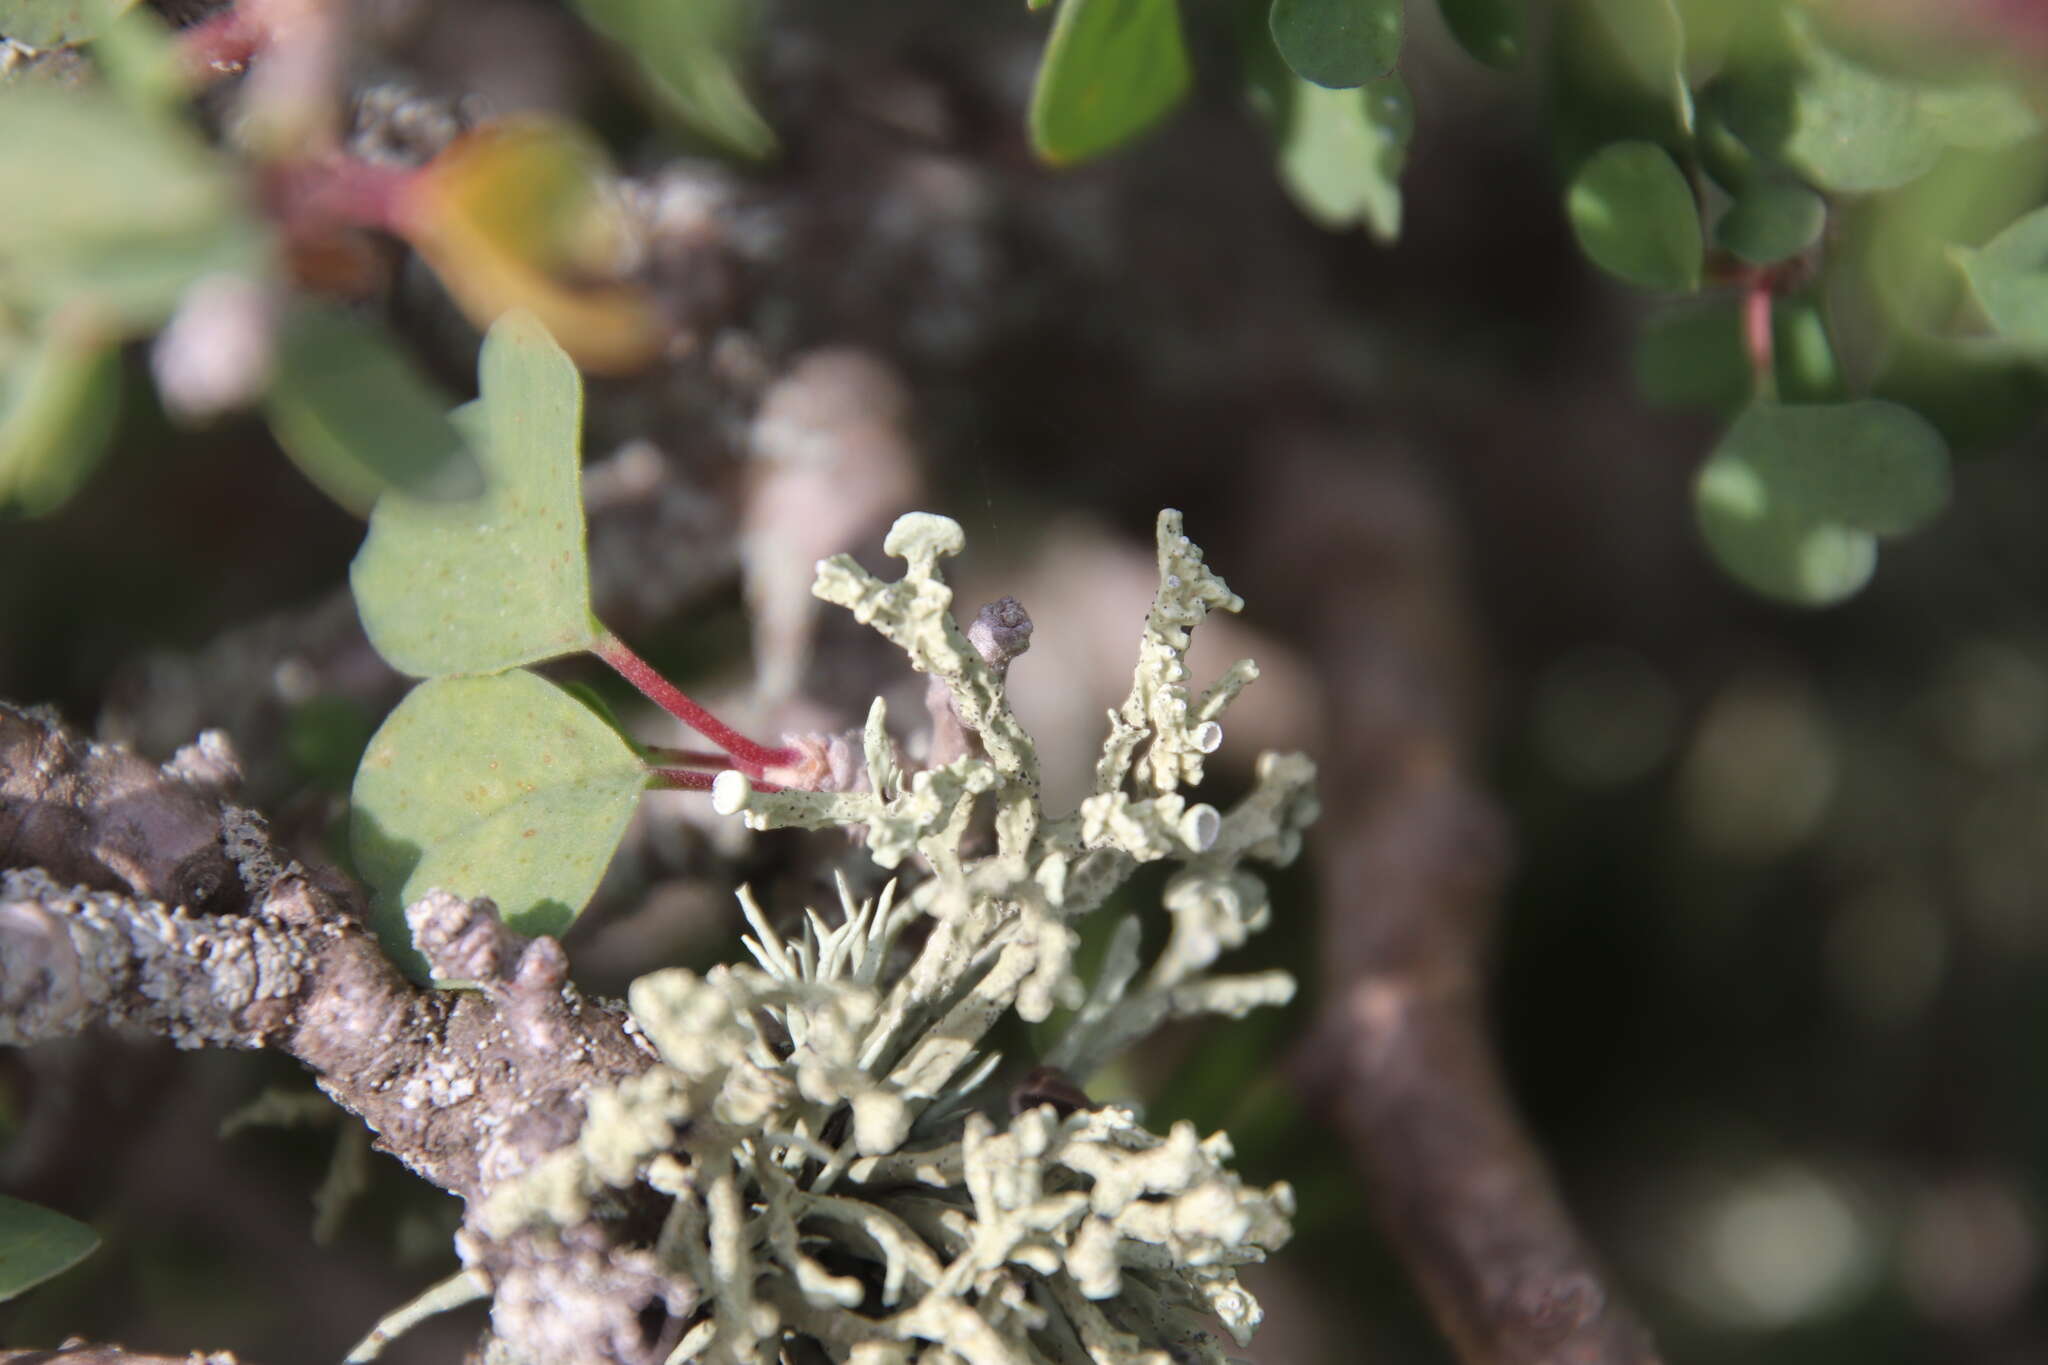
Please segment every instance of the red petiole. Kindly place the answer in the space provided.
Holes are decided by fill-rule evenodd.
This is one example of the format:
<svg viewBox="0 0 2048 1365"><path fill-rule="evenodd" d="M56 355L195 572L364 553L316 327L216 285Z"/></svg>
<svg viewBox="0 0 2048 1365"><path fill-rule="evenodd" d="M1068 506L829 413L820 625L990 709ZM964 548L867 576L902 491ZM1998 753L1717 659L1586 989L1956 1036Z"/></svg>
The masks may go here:
<svg viewBox="0 0 2048 1365"><path fill-rule="evenodd" d="M269 32L239 5L231 5L180 31L177 37L181 57L188 71L201 82L211 81L215 77L240 71L268 41Z"/></svg>
<svg viewBox="0 0 2048 1365"><path fill-rule="evenodd" d="M723 752L686 749L643 744L642 749L648 757L664 763L686 768L727 768L732 766L731 757Z"/></svg>
<svg viewBox="0 0 2048 1365"><path fill-rule="evenodd" d="M1773 307L1776 282L1768 272L1759 271L1743 282L1742 313L1744 344L1758 393L1765 397L1775 396L1775 365L1773 323Z"/></svg>
<svg viewBox="0 0 2048 1365"><path fill-rule="evenodd" d="M734 768L757 780L768 768L794 765L802 759L799 751L789 748L773 748L756 743L723 723L663 677L608 631L591 651L650 700L719 747ZM658 774L692 778L682 789L697 789L694 779L704 777L704 790L709 788L709 776L680 769L655 769ZM714 755L694 755L686 761L718 761Z"/></svg>
<svg viewBox="0 0 2048 1365"><path fill-rule="evenodd" d="M713 789L717 774L705 771L665 767L655 767L650 770L659 787L666 790L709 791ZM753 790L761 792L777 792L784 789L780 785L750 778L750 784Z"/></svg>

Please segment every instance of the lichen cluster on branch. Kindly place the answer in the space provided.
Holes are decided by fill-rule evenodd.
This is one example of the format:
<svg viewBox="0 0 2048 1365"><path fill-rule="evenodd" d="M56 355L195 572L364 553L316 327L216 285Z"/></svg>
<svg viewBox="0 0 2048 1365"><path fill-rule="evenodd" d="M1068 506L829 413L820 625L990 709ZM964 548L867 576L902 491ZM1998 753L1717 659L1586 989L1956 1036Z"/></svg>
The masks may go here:
<svg viewBox="0 0 2048 1365"><path fill-rule="evenodd" d="M631 1017L659 1049L664 1064L593 1095L582 1137L491 1197L484 1220L499 1237L569 1227L625 1203L621 1192L648 1187L670 1200L655 1255L696 1282L710 1307L671 1359L773 1362L791 1334L850 1361L1151 1365L1226 1358L1204 1322L1213 1314L1241 1344L1261 1317L1235 1273L1287 1239L1292 1190L1247 1188L1228 1167L1229 1141L1180 1123L1160 1137L1123 1108L1035 1109L998 1121L985 1083L999 1061L982 1040L1007 1010L1033 1022L1070 1012L1046 1061L1082 1078L1167 1018L1284 1003L1294 988L1286 974L1210 975L1215 958L1267 922L1268 898L1247 860L1286 864L1316 811L1312 764L1301 755L1263 755L1253 790L1227 814L1185 798L1221 738L1217 715L1257 670L1244 661L1199 697L1188 686L1188 634L1211 609L1240 607L1167 511L1158 522L1160 581L1129 699L1111 717L1093 792L1075 813L1051 818L1040 805L1036 748L1008 707L1002 677L956 624L939 561L963 547L956 523L923 513L899 519L884 547L908 563L902 579L884 583L841 555L820 565L815 591L881 632L943 686L953 714L975 742L954 761L909 771L898 758L878 699L864 729L865 787L840 791L757 791L736 771L720 777L717 804L755 827L856 828L883 867L910 869L909 890L858 903L842 882L839 923L810 912L800 938L785 940L744 892L756 965L657 972L633 985ZM1163 899L1172 924L1164 948L1141 978L1139 917L1127 913L1113 929L1101 971L1085 986L1074 969L1075 921L1096 909L1142 862L1176 862ZM981 811L993 813L993 849L977 831Z"/></svg>

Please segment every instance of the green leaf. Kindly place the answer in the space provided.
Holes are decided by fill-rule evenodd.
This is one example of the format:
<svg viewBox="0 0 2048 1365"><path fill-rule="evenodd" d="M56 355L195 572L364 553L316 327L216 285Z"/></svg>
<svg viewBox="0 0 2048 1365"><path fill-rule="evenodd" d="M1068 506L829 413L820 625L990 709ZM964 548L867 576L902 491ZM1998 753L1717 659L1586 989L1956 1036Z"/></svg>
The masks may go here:
<svg viewBox="0 0 2048 1365"><path fill-rule="evenodd" d="M131 107L156 116L174 115L185 108L192 94L192 81L174 31L157 12L145 6L130 7L132 0L112 0L119 12L92 40L91 55L94 67Z"/></svg>
<svg viewBox="0 0 2048 1365"><path fill-rule="evenodd" d="M2039 428L2041 414L2048 405L2048 370L2004 339L1989 337L1940 337L1905 333L1894 338L1872 383L1871 395L1903 403L1935 425L1954 451L1987 452L2005 449Z"/></svg>
<svg viewBox="0 0 2048 1365"><path fill-rule="evenodd" d="M573 363L530 313L513 312L498 320L487 336L480 361L481 399L461 412L488 485L480 498L464 503L433 502L395 491L379 499L350 575L358 610L373 645L393 667L417 676L491 672L590 648L601 632L591 613L579 470L581 383Z"/></svg>
<svg viewBox="0 0 2048 1365"><path fill-rule="evenodd" d="M603 695L588 684L576 681L567 681L557 684L562 692L587 708L638 752L638 748L633 738Z"/></svg>
<svg viewBox="0 0 2048 1365"><path fill-rule="evenodd" d="M1738 418L1701 470L1696 483L1696 513L1706 541L1729 573L1760 593L1794 604L1817 606L1837 602L1859 591L1875 568L1877 538L1912 531L1933 517L1947 501L1949 481L1947 448L1936 430L1912 410L1879 399L1832 405L1794 406L1759 401Z"/></svg>
<svg viewBox="0 0 2048 1365"><path fill-rule="evenodd" d="M0 388L0 509L15 509L33 516L48 513L66 501L99 463L108 449L120 411L120 368L118 347L106 331L74 312L56 318L28 354L18 358Z"/></svg>
<svg viewBox="0 0 2048 1365"><path fill-rule="evenodd" d="M1845 384L1823 311L1811 297L1778 298L1773 308L1773 349L1778 397L1788 403L1812 403L1833 402L1845 396Z"/></svg>
<svg viewBox="0 0 2048 1365"><path fill-rule="evenodd" d="M348 789L375 727L374 718L363 704L348 697L326 695L311 697L291 708L284 719L283 749L295 777L329 790L338 791Z"/></svg>
<svg viewBox="0 0 2048 1365"><path fill-rule="evenodd" d="M1920 115L1948 147L1987 149L2003 147L2040 134L2044 127L2042 115L2019 89L2006 81L1980 80L1960 84L1924 86L1917 92Z"/></svg>
<svg viewBox="0 0 2048 1365"><path fill-rule="evenodd" d="M1919 117L1911 88L1878 76L1818 46L1785 93L1773 88L1782 82L1759 82L1754 94L1730 102L1730 126L1749 145L1771 153L1824 188L1847 194L1889 189L1911 181L1932 168L1942 152L1942 143Z"/></svg>
<svg viewBox="0 0 2048 1365"><path fill-rule="evenodd" d="M382 329L337 308L308 307L297 310L284 329L265 411L282 447L309 479L349 510L366 516L379 495L390 487L429 501L472 498L484 490L481 472L448 412L452 401L427 382Z"/></svg>
<svg viewBox="0 0 2048 1365"><path fill-rule="evenodd" d="M1739 300L1723 291L1708 296L1680 301L1650 316L1640 328L1634 356L1634 375L1644 402L1659 407L1695 407L1730 413L1749 399L1754 383L1743 343Z"/></svg>
<svg viewBox="0 0 2048 1365"><path fill-rule="evenodd" d="M1033 145L1040 157L1052 165L1070 165L1104 154L1149 128L1182 100L1192 80L1175 0L1062 0L1038 73L1028 117Z"/></svg>
<svg viewBox="0 0 2048 1365"><path fill-rule="evenodd" d="M1279 154L1278 169L1283 186L1306 215L1324 228L1341 229L1362 224L1380 241L1391 242L1399 236L1402 204L1398 181L1413 127L1412 104L1399 77L1391 76L1357 90L1334 90L1298 80L1291 97L1286 130Z"/></svg>
<svg viewBox="0 0 2048 1365"><path fill-rule="evenodd" d="M357 771L351 802L351 851L356 870L373 888L372 923L388 952L418 979L425 973L404 921L403 908L435 887L466 898L491 897L505 922L525 935L560 934L593 894L646 782L648 773L627 743L591 710L534 674L516 671L486 677L433 679L410 692L373 737Z"/></svg>
<svg viewBox="0 0 2048 1365"><path fill-rule="evenodd" d="M1690 131L1693 125L1693 104L1684 64L1685 41L1683 20L1672 0L1584 0L1610 40L1611 48L1632 81L1670 105L1682 130Z"/></svg>
<svg viewBox="0 0 2048 1365"><path fill-rule="evenodd" d="M264 235L243 210L238 179L219 157L174 117L130 107L103 89L18 84L0 87L0 185L15 187L0 218L0 300L31 314L49 314L64 306L90 304L134 330L150 330L167 318L188 286L205 274L230 271L253 276L263 273Z"/></svg>
<svg viewBox="0 0 2048 1365"><path fill-rule="evenodd" d="M135 0L0 0L0 35L34 49L42 50L89 42L133 4Z"/></svg>
<svg viewBox="0 0 2048 1365"><path fill-rule="evenodd" d="M1439 0L1439 7L1447 27L1454 38L1466 52L1478 61L1501 70L1514 70L1519 67L1527 48L1527 18L1523 0Z"/></svg>
<svg viewBox="0 0 2048 1365"><path fill-rule="evenodd" d="M1567 213L1582 248L1597 265L1633 285L1656 291L1689 291L1697 286L1702 264L1703 246L1697 207L1683 173L1661 147L1645 141L1611 143L1586 161L1574 179L1567 193Z"/></svg>
<svg viewBox="0 0 2048 1365"><path fill-rule="evenodd" d="M636 61L663 105L692 130L728 152L753 161L766 158L776 151L776 136L750 100L741 77L742 57L751 43L757 6L749 0L574 0L583 19Z"/></svg>
<svg viewBox="0 0 2048 1365"><path fill-rule="evenodd" d="M1747 185L1715 227L1717 243L1744 260L1757 264L1772 264L1800 254L1818 240L1826 222L1826 201L1804 185L1775 179L1758 179Z"/></svg>
<svg viewBox="0 0 2048 1365"><path fill-rule="evenodd" d="M2043 121L2015 88L2001 82L1931 83L1876 70L1842 53L1824 40L1804 12L1795 7L1786 13L1782 52L1773 59L1736 70L1729 79L1730 94L1723 104L1731 129L1753 149L1779 159L1822 188L1841 193L1870 193L1905 185L1932 170L1948 147L1995 148L2039 134Z"/></svg>
<svg viewBox="0 0 2048 1365"><path fill-rule="evenodd" d="M0 1301L8 1300L72 1267L98 1247L100 1238L91 1227L52 1210L0 1194Z"/></svg>
<svg viewBox="0 0 2048 1365"><path fill-rule="evenodd" d="M2027 212L1979 249L1955 248L1954 253L1982 312L2001 336L2022 346L2048 354L2048 207Z"/></svg>
<svg viewBox="0 0 2048 1365"><path fill-rule="evenodd" d="M1393 71L1402 41L1402 0L1272 0L1268 19L1275 46L1291 70L1303 79L1328 89L1356 88Z"/></svg>
<svg viewBox="0 0 2048 1365"><path fill-rule="evenodd" d="M1732 196L1739 196L1767 166L1731 127L1724 106L1735 96L1731 85L1713 85L1703 92L1698 102L1693 151L1701 169L1719 186Z"/></svg>

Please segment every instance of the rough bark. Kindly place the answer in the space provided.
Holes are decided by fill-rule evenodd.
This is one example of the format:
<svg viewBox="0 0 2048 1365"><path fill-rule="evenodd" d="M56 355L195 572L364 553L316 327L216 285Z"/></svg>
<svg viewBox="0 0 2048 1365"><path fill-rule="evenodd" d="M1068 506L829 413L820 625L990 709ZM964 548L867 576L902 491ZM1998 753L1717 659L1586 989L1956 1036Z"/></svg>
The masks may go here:
<svg viewBox="0 0 2048 1365"><path fill-rule="evenodd" d="M643 1071L654 1059L616 1004L585 999L569 982L559 944L508 931L487 906L436 893L409 910L416 940L438 974L474 981L477 989L431 990L404 979L366 928L349 896L275 854L258 818L227 804L188 755L159 769L124 751L84 742L47 713L0 705L0 1044L27 1045L105 1024L144 1030L185 1047L273 1048L299 1059L331 1098L367 1123L380 1145L426 1179L476 1205L491 1189L579 1134L589 1091ZM693 1288L634 1260L614 1228L593 1222L562 1241L575 1254L556 1254L466 1228L457 1248L501 1293L493 1321L500 1336L564 1359L639 1363L660 1358L638 1315L653 1303L678 1316L695 1300ZM179 886L205 886L216 914L158 898Z"/></svg>
<svg viewBox="0 0 2048 1365"><path fill-rule="evenodd" d="M54 1350L0 1350L0 1365L254 1365L231 1352L194 1352L176 1356L130 1351L117 1344L73 1340Z"/></svg>

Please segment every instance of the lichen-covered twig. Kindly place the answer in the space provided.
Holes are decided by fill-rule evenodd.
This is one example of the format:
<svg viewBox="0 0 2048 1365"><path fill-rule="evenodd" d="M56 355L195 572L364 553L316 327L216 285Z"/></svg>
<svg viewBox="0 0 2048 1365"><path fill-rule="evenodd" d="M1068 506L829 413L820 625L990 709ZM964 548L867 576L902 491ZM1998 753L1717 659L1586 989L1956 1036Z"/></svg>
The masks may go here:
<svg viewBox="0 0 2048 1365"><path fill-rule="evenodd" d="M89 1342L75 1338L54 1350L16 1350L0 1349L0 1365L255 1365L230 1351L196 1352L173 1356L151 1352L133 1351L117 1344Z"/></svg>
<svg viewBox="0 0 2048 1365"><path fill-rule="evenodd" d="M625 1009L579 996L557 943L513 934L483 905L435 891L406 910L416 948L461 991L415 989L386 960L338 890L278 858L256 817L223 805L194 754L160 770L74 741L48 716L0 709L0 748L35 760L0 777L0 809L20 854L56 853L74 835L122 854L79 865L95 886L66 885L36 866L0 872L0 1043L28 1043L106 1021L142 1027L188 1046L272 1046L298 1058L402 1160L470 1206L457 1242L467 1275L493 1297L486 1359L506 1365L777 1362L795 1339L849 1361L989 1365L1149 1365L1226 1359L1212 1321L1242 1344L1261 1316L1235 1274L1285 1241L1294 1196L1286 1185L1249 1189L1228 1168L1229 1140L1181 1125L1154 1135L1124 1108L1047 1104L1009 1114L983 1041L999 1017L1071 1011L1051 1060L1082 1077L1164 1018L1285 1001L1294 987L1284 975L1212 976L1214 962L1268 919L1265 888L1248 863L1290 861L1316 808L1313 767L1300 755L1264 755L1253 790L1226 813L1184 797L1220 737L1217 713L1253 671L1242 664L1198 701L1187 687L1187 634L1211 608L1238 605L1167 512L1159 521L1161 584L1128 705L1114 719L1095 791L1077 812L1053 817L1040 807L1036 748L1007 706L1003 668L1022 648L1028 616L1002 603L963 632L938 562L961 547L958 526L923 514L901 519L887 542L909 571L886 584L841 558L821 566L818 595L851 607L942 685L965 740L943 765L905 769L876 702L860 747L867 771L833 791L759 790L737 771L720 774L717 804L755 826L854 826L907 888L858 903L842 880L840 908L786 939L745 895L756 965L661 971L634 982ZM1073 974L1074 927L1142 862L1177 863L1165 895L1166 947L1142 974L1132 916L1092 986ZM213 915L147 898L122 872L160 880L215 855L233 903ZM118 791L124 819L174 810L177 859L133 858L98 798Z"/></svg>
<svg viewBox="0 0 2048 1365"><path fill-rule="evenodd" d="M0 706L0 827L7 829L6 863L35 858L93 883L62 882L36 864L0 871L0 1044L24 1045L108 1023L146 1029L184 1046L268 1047L298 1058L333 1099L368 1122L381 1146L438 1186L472 1201L577 1135L590 1092L654 1064L620 1007L585 999L566 983L558 945L509 934L485 908L437 893L411 909L416 936L439 970L476 983L470 991L421 991L392 967L345 897L271 849L258 819L225 804L191 761L156 768L128 754L84 742L47 713ZM464 1260L498 1286L499 1334L587 1344L639 1331L635 1315L652 1300L686 1312L695 1288L670 1276L653 1277L616 1258L609 1229L564 1232L578 1254L535 1253L524 1239L463 1238ZM223 913L200 913L138 892L191 867L223 868L213 899L231 902ZM556 1358L644 1363L645 1342L620 1355L595 1347ZM120 856L81 860L75 850L114 847Z"/></svg>

